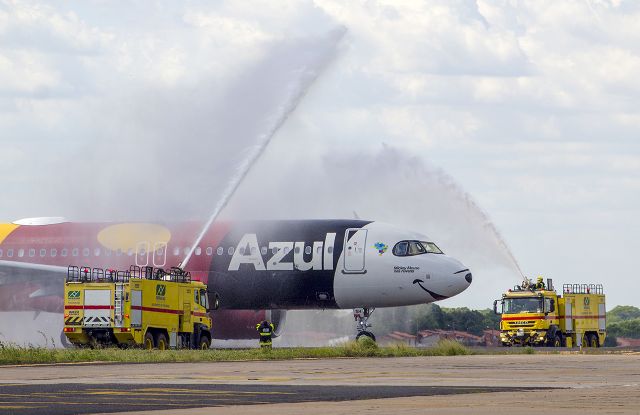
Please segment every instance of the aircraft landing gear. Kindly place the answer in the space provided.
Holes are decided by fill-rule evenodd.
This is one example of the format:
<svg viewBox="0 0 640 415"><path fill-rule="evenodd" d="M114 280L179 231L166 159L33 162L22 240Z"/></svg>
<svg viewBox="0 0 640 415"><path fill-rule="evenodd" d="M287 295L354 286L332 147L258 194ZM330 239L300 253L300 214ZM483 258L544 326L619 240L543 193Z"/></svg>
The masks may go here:
<svg viewBox="0 0 640 415"><path fill-rule="evenodd" d="M367 329L373 326L367 322L369 318L375 309L376 308L356 308L353 310L354 314L354 318L356 322L356 329L357 333L356 337L356 341L362 337L367 337L372 339L375 343L376 339L374 334Z"/></svg>

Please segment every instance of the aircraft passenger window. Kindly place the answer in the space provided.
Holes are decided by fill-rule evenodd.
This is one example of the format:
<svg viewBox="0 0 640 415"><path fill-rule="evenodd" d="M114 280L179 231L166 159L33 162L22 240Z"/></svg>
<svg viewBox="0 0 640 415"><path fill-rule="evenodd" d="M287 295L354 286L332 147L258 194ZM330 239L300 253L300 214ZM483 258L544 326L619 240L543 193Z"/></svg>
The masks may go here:
<svg viewBox="0 0 640 415"><path fill-rule="evenodd" d="M120 248L119 247L116 251L116 256L121 256L123 254L123 250Z"/></svg>
<svg viewBox="0 0 640 415"><path fill-rule="evenodd" d="M244 247L240 247L238 250L238 251L240 255L244 255L245 253L245 249Z"/></svg>
<svg viewBox="0 0 640 415"><path fill-rule="evenodd" d="M312 248L311 246L306 246L305 249L305 254L307 254L307 255L311 254Z"/></svg>
<svg viewBox="0 0 640 415"><path fill-rule="evenodd" d="M62 257L66 257L68 253L68 252L67 248L63 248L61 251L61 255Z"/></svg>
<svg viewBox="0 0 640 415"><path fill-rule="evenodd" d="M213 248L211 247L207 247L206 250L206 255L211 256L213 253Z"/></svg>
<svg viewBox="0 0 640 415"><path fill-rule="evenodd" d="M105 256L110 257L112 254L112 250L110 249L105 249Z"/></svg>
<svg viewBox="0 0 640 415"><path fill-rule="evenodd" d="M73 248L72 253L73 256L75 257L79 255L79 249L77 248Z"/></svg>
<svg viewBox="0 0 640 415"><path fill-rule="evenodd" d="M273 247L272 250L272 254L275 255L278 251L279 249L277 247Z"/></svg>
<svg viewBox="0 0 640 415"><path fill-rule="evenodd" d="M200 247L196 247L195 251L195 255L199 256L200 254L201 256L201 249Z"/></svg>
<svg viewBox="0 0 640 415"><path fill-rule="evenodd" d="M300 253L300 248L301 247L297 246L295 248L295 253L298 254Z"/></svg>
<svg viewBox="0 0 640 415"><path fill-rule="evenodd" d="M13 257L13 249L8 249L7 252L7 257Z"/></svg>
<svg viewBox="0 0 640 415"><path fill-rule="evenodd" d="M408 254L411 255L417 255L422 254L426 252L422 244L416 241L411 241L409 244L409 249Z"/></svg>
<svg viewBox="0 0 640 415"><path fill-rule="evenodd" d="M263 246L261 249L261 254L263 255L267 255L268 249L267 247Z"/></svg>
<svg viewBox="0 0 640 415"><path fill-rule="evenodd" d="M23 257L24 255L24 249L19 249L18 252L18 257Z"/></svg>
<svg viewBox="0 0 640 415"><path fill-rule="evenodd" d="M286 255L290 252L290 248L288 246L284 248L284 254Z"/></svg>
<svg viewBox="0 0 640 415"><path fill-rule="evenodd" d="M328 254L332 254L333 252L333 246L329 246L327 250Z"/></svg>
<svg viewBox="0 0 640 415"><path fill-rule="evenodd" d="M224 248L220 247L218 247L216 251L217 251L217 255L219 256L223 255L224 251Z"/></svg>
<svg viewBox="0 0 640 415"><path fill-rule="evenodd" d="M396 256L407 256L408 246L409 245L408 241L402 241L397 243L393 249L393 254Z"/></svg>
<svg viewBox="0 0 640 415"><path fill-rule="evenodd" d="M317 246L316 252L317 254L321 254L322 250L322 247L321 246Z"/></svg>
<svg viewBox="0 0 640 415"><path fill-rule="evenodd" d="M185 256L189 254L190 247L189 249L189 247L185 247L183 250L183 252Z"/></svg>
<svg viewBox="0 0 640 415"><path fill-rule="evenodd" d="M178 247L174 247L173 251L173 255L175 256L179 255L180 252L180 248Z"/></svg>
<svg viewBox="0 0 640 415"><path fill-rule="evenodd" d="M29 248L29 257L34 257L35 255L35 249L31 248L30 250Z"/></svg>
<svg viewBox="0 0 640 415"><path fill-rule="evenodd" d="M127 253L128 256L132 256L133 254L133 248L128 248Z"/></svg>
<svg viewBox="0 0 640 415"><path fill-rule="evenodd" d="M88 248L84 248L82 252L84 257L88 257L90 254L90 249Z"/></svg>
<svg viewBox="0 0 640 415"><path fill-rule="evenodd" d="M235 248L233 247L229 247L228 249L228 253L229 255L233 255L235 250Z"/></svg>
<svg viewBox="0 0 640 415"><path fill-rule="evenodd" d="M45 257L46 255L47 250L45 249L40 249L40 257Z"/></svg>
<svg viewBox="0 0 640 415"><path fill-rule="evenodd" d="M254 255L257 253L257 248L255 247L251 247L251 254Z"/></svg>
<svg viewBox="0 0 640 415"><path fill-rule="evenodd" d="M95 248L94 251L94 256L100 256L101 251L100 248Z"/></svg>
<svg viewBox="0 0 640 415"><path fill-rule="evenodd" d="M56 257L57 255L57 249L53 248L52 248L50 252L50 256L52 257Z"/></svg>
<svg viewBox="0 0 640 415"><path fill-rule="evenodd" d="M0 249L0 257L4 256L3 255L3 251L4 250Z"/></svg>

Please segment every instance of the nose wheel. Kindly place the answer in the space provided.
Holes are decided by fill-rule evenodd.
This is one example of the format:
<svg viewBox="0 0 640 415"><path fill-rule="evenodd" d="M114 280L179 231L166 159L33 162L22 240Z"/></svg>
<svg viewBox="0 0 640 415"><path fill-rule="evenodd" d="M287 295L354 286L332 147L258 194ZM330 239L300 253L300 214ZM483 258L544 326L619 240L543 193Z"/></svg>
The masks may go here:
<svg viewBox="0 0 640 415"><path fill-rule="evenodd" d="M354 319L356 322L356 341L363 337L367 337L375 342L376 339L374 334L367 329L373 326L367 322L369 318L375 309L376 308L355 308L353 311L354 315Z"/></svg>

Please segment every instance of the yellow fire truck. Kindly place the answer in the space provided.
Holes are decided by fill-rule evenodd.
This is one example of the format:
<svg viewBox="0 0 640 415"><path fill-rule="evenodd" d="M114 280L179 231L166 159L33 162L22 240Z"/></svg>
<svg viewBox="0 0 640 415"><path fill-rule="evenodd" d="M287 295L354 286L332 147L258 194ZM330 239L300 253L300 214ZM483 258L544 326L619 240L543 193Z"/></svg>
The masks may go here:
<svg viewBox="0 0 640 415"><path fill-rule="evenodd" d="M212 322L208 314L209 308L207 286L201 282L191 280L190 273L174 267L168 272L161 269L133 266L127 271L106 270L97 268L70 266L65 284L64 303L64 333L70 342L78 346L94 347L104 345L117 345L123 348L131 346L142 346L148 349L185 348L197 348L206 349L210 347Z"/></svg>
<svg viewBox="0 0 640 415"><path fill-rule="evenodd" d="M538 286L526 278L521 285L517 286L503 294L501 299L494 301L494 313L501 314L500 331L500 338L503 346L521 345L560 347L600 347L604 342L606 335L606 320L605 297L602 284L563 284L562 295L558 295L554 289L552 279L547 279L547 285Z"/></svg>

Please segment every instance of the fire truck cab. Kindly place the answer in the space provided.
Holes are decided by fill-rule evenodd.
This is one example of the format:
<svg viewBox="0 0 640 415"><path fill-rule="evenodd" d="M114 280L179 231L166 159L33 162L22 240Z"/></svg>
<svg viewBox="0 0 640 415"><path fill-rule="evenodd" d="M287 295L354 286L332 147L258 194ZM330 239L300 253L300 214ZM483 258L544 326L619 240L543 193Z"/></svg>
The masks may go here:
<svg viewBox="0 0 640 415"><path fill-rule="evenodd" d="M64 333L71 343L78 346L96 347L106 345L116 345L123 348L131 346L142 346L148 349L185 348L197 348L206 349L210 348L212 323L209 314L208 294L206 285L198 281L192 281L189 273L175 267L168 271L146 267L132 266L126 271L96 268L69 266L65 285L64 304Z"/></svg>

